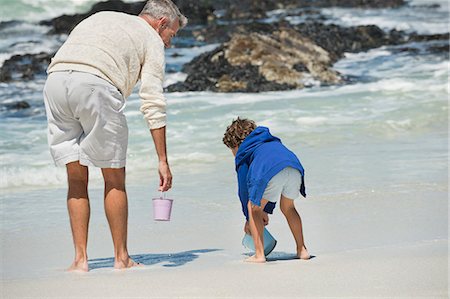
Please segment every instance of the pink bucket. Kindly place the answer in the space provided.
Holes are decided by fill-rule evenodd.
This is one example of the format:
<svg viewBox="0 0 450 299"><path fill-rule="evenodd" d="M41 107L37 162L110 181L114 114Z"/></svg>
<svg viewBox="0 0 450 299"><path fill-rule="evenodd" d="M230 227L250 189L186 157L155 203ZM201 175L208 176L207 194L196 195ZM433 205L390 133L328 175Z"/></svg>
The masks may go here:
<svg viewBox="0 0 450 299"><path fill-rule="evenodd" d="M154 198L152 199L153 203L153 214L154 220L159 221L170 221L172 206L173 201L174 200L161 197L159 198Z"/></svg>

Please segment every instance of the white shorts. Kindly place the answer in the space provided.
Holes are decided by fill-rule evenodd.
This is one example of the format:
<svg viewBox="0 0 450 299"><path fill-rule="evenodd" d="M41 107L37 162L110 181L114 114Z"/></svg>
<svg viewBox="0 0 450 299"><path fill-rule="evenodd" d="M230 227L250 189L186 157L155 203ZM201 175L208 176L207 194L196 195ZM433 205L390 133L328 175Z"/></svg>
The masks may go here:
<svg viewBox="0 0 450 299"><path fill-rule="evenodd" d="M300 191L301 181L301 176L300 172L296 169L291 167L286 167L272 178L267 185L262 198L274 203L276 203L281 197L281 195L289 199L295 200L301 197Z"/></svg>
<svg viewBox="0 0 450 299"><path fill-rule="evenodd" d="M87 166L91 165L102 168L121 168L125 166L128 140L128 130L126 118L123 112L125 105L125 100L117 88L105 80L89 73L70 71L64 71L50 73L44 87L44 97L48 122L48 141L52 157L57 165L65 165L71 162L78 161L83 165Z"/></svg>

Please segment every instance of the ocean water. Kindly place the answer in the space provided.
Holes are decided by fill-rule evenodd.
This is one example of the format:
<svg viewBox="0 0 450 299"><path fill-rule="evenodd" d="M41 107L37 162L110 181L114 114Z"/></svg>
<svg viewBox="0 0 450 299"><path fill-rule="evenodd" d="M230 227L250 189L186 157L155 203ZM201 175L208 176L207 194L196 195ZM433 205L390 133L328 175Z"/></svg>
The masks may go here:
<svg viewBox="0 0 450 299"><path fill-rule="evenodd" d="M332 180L324 186L312 179L310 193L344 192L356 188L357 182L341 183L347 175L381 180L386 174L384 161L392 160L393 164L389 164L390 175L399 180L406 173L414 180L446 182L448 128L449 60L446 54L412 54L396 51L396 47L386 46L363 53L349 53L334 66L342 74L361 78L357 83L342 86L322 87L318 85L308 89L283 92L217 94L208 92L168 93L168 144L169 158L175 177L189 178L198 173L221 173L226 169L232 176L232 156L220 141L226 126L237 116L253 118L259 124L267 126L301 157L308 171L318 178L325 177ZM0 186L3 194L46 188L64 188L66 179L64 169L54 167L47 148L45 111L41 93L45 78L38 77L30 82L0 83L0 151L1 173ZM13 15L16 20L0 25L0 62L15 54L51 52L56 50L67 36L47 36L48 27L36 25L29 21L52 17L56 13L81 11L90 5L93 1L72 1L64 8L68 11L57 10L59 1L22 1L7 2L1 18L5 20ZM418 30L422 33L443 33L448 27L448 4L444 1L437 1L441 7L430 7L431 2L413 1L408 7L398 9L386 10L324 9L323 13L329 16L333 22L343 25L372 23L386 29ZM139 111L139 99L136 91L128 99L126 110L130 131L127 171L129 183L139 185L155 174L157 165L152 141ZM176 71L198 54L215 48L217 44L193 47L168 49L166 54L167 68ZM3 105L24 99L31 104L30 110L6 110ZM165 86L184 79L186 75L179 72L166 74ZM100 173L93 168L91 177L92 185L101 186ZM334 163L333 171L340 177L330 178L330 170L316 173L315 169L326 169L329 163ZM20 5L22 14L7 14L8 10ZM335 157L324 165L322 155ZM359 167L355 159L345 160L356 155L361 158ZM421 50L426 44L416 43L411 45ZM423 20L433 20L430 24Z"/></svg>

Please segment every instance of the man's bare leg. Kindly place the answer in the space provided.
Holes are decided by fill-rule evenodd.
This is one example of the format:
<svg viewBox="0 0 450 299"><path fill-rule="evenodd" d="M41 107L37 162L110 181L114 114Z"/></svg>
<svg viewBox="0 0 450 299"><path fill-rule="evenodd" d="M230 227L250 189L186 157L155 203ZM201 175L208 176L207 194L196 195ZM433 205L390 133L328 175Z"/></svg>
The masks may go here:
<svg viewBox="0 0 450 299"><path fill-rule="evenodd" d="M300 217L298 213L295 208L293 200L283 196L281 196L280 204L280 208L282 212L286 218L290 228L295 240L297 248L297 256L301 259L309 259L310 256L304 244L304 241L302 229L302 222Z"/></svg>
<svg viewBox="0 0 450 299"><path fill-rule="evenodd" d="M125 188L125 168L116 169L110 168L103 168L102 171L105 183L104 201L105 211L107 217L111 232L114 245L114 253L115 257L114 268L119 269L129 268L138 265L129 256L127 249L127 231L128 209L127 196Z"/></svg>
<svg viewBox="0 0 450 299"><path fill-rule="evenodd" d="M66 165L68 180L68 188L67 205L69 214L72 233L75 251L75 256L73 264L69 267L68 271L80 271L87 272L88 270L87 246L89 221L90 215L90 208L87 187L88 189L88 168L79 164L79 161L69 163Z"/></svg>
<svg viewBox="0 0 450 299"><path fill-rule="evenodd" d="M253 205L249 200L248 205L249 221L249 225L252 237L254 242L255 248L255 254L244 261L248 262L261 263L266 263L265 253L264 255L263 232L264 227L263 218L263 208L258 206Z"/></svg>

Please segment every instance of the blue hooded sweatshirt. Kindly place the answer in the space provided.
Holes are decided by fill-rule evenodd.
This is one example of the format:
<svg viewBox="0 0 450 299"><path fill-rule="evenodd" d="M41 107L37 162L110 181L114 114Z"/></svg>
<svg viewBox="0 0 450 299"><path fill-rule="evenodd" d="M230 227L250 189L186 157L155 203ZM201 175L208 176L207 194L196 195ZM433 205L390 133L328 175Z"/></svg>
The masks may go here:
<svg viewBox="0 0 450 299"><path fill-rule="evenodd" d="M235 157L235 161L238 183L238 192L242 207L243 212L248 221L249 218L247 206L249 198L255 205L261 205L261 200L267 185L270 179L286 167L291 167L298 170L301 174L302 178L300 192L305 198L306 196L304 181L304 170L297 156L283 145L280 139L270 134L269 129L265 127L259 126L252 133L247 136L239 147ZM270 202L264 208L265 212L272 214L275 204Z"/></svg>

